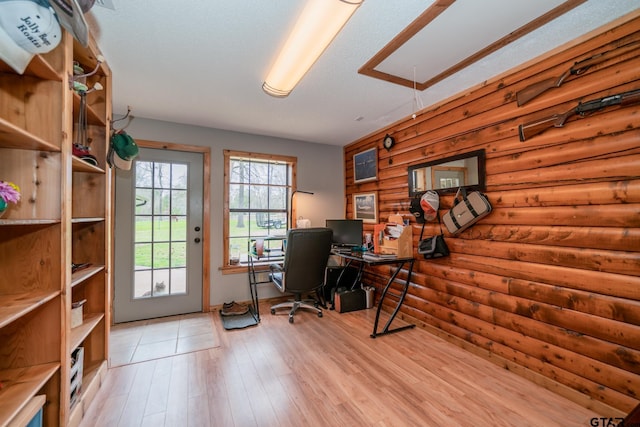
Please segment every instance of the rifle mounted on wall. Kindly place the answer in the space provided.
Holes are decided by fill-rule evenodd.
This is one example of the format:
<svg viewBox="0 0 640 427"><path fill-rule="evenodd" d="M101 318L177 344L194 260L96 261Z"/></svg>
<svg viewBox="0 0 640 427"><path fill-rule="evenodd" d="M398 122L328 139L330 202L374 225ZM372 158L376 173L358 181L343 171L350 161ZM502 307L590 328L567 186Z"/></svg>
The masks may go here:
<svg viewBox="0 0 640 427"><path fill-rule="evenodd" d="M579 76L583 74L590 68L611 58L633 50L640 47L640 40L632 42L574 63L574 65L557 78L553 77L530 85L516 93L517 105L521 106L530 101L544 92L550 89L560 87L566 80L572 76Z"/></svg>
<svg viewBox="0 0 640 427"><path fill-rule="evenodd" d="M610 106L618 105L623 106L640 103L640 89L634 90L581 103L576 107L564 113L555 115L538 120L519 125L519 133L520 141L523 141L552 127L564 127L565 122L574 115L578 115L582 117Z"/></svg>

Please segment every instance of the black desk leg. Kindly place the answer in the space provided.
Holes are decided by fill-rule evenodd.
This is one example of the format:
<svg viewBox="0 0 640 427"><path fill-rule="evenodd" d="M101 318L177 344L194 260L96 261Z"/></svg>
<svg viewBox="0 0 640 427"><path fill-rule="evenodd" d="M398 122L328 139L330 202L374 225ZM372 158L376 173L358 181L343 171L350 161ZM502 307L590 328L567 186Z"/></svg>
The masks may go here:
<svg viewBox="0 0 640 427"><path fill-rule="evenodd" d="M399 300L395 309L381 332L377 333L377 327L381 310L382 308L383 302L388 290L405 263L404 261L399 265L396 270L387 283L383 291L379 301L374 324L373 333L369 336L372 338L377 338L375 336L393 333L416 327L414 324L408 325L390 330L389 327L397 314L407 294L410 283L414 262L414 260L409 261L409 262L409 268L406 280Z"/></svg>

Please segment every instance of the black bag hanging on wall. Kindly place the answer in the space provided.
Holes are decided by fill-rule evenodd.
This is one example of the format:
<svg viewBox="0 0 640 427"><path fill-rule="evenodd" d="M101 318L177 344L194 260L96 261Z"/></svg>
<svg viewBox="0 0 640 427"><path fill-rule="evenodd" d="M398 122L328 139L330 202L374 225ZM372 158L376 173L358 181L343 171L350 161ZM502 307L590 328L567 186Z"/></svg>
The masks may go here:
<svg viewBox="0 0 640 427"><path fill-rule="evenodd" d="M439 215L436 209L435 217L437 218L440 228L440 234L435 236L430 237L423 239L424 225L424 221L423 223L418 246L418 253L423 255L425 259L428 259L444 257L449 255L449 250L443 235L442 226Z"/></svg>
<svg viewBox="0 0 640 427"><path fill-rule="evenodd" d="M445 240L443 234L433 236L419 241L418 253L423 255L425 259L428 259L444 257L449 255L449 250Z"/></svg>

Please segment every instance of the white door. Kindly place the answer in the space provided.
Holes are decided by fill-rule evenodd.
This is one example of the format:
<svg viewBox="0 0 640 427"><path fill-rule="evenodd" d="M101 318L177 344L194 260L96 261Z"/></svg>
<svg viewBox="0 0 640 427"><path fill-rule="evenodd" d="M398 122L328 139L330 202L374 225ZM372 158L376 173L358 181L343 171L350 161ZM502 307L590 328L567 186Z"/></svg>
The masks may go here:
<svg viewBox="0 0 640 427"><path fill-rule="evenodd" d="M114 319L115 323L202 311L202 275L203 155L198 153L142 148L130 171L116 170L114 286Z"/></svg>

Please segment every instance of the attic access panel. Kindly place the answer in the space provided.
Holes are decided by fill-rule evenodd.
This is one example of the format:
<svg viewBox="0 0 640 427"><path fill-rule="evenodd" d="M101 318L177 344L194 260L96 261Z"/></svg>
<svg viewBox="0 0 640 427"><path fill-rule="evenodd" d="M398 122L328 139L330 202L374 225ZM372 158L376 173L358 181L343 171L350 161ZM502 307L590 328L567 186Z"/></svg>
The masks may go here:
<svg viewBox="0 0 640 427"><path fill-rule="evenodd" d="M421 91L452 75L473 63L549 22L586 1L582 0L435 0L425 11L357 71L361 74L413 88L415 79L415 88Z"/></svg>

